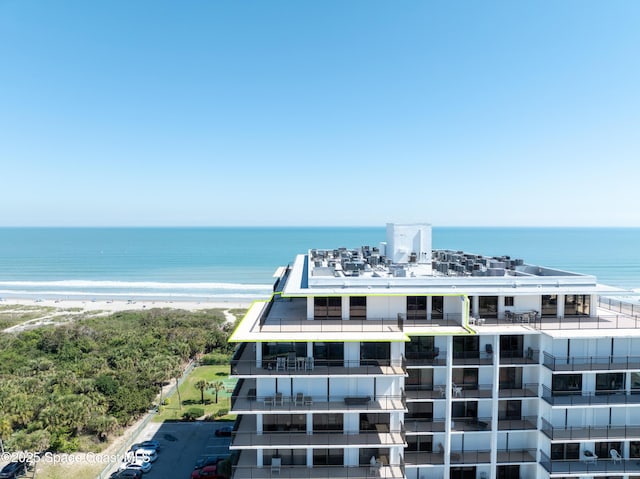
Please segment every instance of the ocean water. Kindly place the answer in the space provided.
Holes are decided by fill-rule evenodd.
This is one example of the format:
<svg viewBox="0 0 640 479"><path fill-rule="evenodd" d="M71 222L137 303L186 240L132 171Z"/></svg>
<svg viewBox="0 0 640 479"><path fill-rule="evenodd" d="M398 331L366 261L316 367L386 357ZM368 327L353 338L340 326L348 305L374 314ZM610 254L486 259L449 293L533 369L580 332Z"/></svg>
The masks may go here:
<svg viewBox="0 0 640 479"><path fill-rule="evenodd" d="M147 299L247 300L266 297L270 294L275 268L291 263L297 255L313 248L357 247L363 245L376 246L385 239L385 228L323 228L302 227L218 228L0 228L0 297ZM522 258L525 262L596 275L601 283L640 290L640 228L443 228L433 227L433 247L490 255L508 255L514 258Z"/></svg>

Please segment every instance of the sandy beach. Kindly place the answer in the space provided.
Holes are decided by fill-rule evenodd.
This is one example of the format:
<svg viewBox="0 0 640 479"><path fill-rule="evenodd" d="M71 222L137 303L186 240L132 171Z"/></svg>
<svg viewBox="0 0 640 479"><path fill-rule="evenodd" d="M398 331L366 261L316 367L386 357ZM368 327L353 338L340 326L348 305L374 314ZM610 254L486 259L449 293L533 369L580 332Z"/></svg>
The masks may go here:
<svg viewBox="0 0 640 479"><path fill-rule="evenodd" d="M84 312L112 312L130 310L139 310L155 308L168 308L181 309L191 311L207 309L243 309L247 308L251 305L252 301L239 301L235 300L225 301L166 301L144 300L93 300L59 299L35 299L5 298L0 301L0 306L7 306L14 305L57 308L63 310L76 310L80 309Z"/></svg>

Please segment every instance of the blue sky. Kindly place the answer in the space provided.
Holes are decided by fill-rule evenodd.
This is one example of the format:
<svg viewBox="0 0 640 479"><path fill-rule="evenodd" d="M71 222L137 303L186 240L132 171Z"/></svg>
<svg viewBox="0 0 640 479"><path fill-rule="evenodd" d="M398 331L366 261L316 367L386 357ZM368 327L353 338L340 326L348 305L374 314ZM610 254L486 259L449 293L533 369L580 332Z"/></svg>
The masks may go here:
<svg viewBox="0 0 640 479"><path fill-rule="evenodd" d="M389 221L426 221L438 226L475 225L534 226L640 226L640 2L634 1L343 1L163 1L159 0L61 1L0 0L0 226L70 225L383 225Z"/></svg>

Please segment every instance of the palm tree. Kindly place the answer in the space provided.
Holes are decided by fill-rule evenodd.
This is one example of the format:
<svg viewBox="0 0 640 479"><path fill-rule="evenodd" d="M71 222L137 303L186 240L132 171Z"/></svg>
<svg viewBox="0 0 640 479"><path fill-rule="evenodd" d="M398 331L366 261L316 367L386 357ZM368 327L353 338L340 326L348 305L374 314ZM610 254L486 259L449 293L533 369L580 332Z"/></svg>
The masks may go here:
<svg viewBox="0 0 640 479"><path fill-rule="evenodd" d="M204 379L200 379L193 385L196 389L200 390L201 394L201 404L204 404L204 392L209 386L208 382Z"/></svg>
<svg viewBox="0 0 640 479"><path fill-rule="evenodd" d="M208 386L215 390L215 402L217 405L218 401L219 392L222 391L226 390L226 389L223 382L221 381L216 381L218 382L213 382Z"/></svg>

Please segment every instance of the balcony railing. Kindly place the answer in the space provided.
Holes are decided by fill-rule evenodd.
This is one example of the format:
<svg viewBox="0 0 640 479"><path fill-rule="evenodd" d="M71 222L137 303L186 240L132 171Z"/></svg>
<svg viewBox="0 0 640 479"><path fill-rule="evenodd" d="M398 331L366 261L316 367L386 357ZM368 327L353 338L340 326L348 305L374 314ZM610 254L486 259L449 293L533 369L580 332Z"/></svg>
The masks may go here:
<svg viewBox="0 0 640 479"><path fill-rule="evenodd" d="M544 354L543 365L553 371L582 371L605 370L611 370L640 369L640 355L628 356L568 356L564 357L558 356L554 356L545 352Z"/></svg>
<svg viewBox="0 0 640 479"><path fill-rule="evenodd" d="M542 398L548 403L555 406L584 405L610 405L633 404L640 404L640 394L630 394L625 391L598 391L598 393L591 392L587 393L574 393L567 391L556 391L552 392L547 386L543 386L543 393Z"/></svg>
<svg viewBox="0 0 640 479"><path fill-rule="evenodd" d="M460 464L486 464L490 462L490 451L486 450L471 450L459 451L450 452L450 463L455 465ZM512 449L510 450L497 450L497 463L528 463L536 461L536 449ZM404 456L405 463L412 465L433 464L435 465L444 464L444 454L441 452L417 451L405 451Z"/></svg>
<svg viewBox="0 0 640 479"><path fill-rule="evenodd" d="M531 324L534 328L542 330L568 330L591 329L637 329L640 325L640 316L637 315L617 314L606 315L590 316L582 315L558 317L543 317L537 321Z"/></svg>
<svg viewBox="0 0 640 479"><path fill-rule="evenodd" d="M498 430L533 430L537 429L537 416L523 416L519 418L498 419Z"/></svg>
<svg viewBox="0 0 640 479"><path fill-rule="evenodd" d="M363 430L355 432L346 432L342 430L330 431L316 431L309 433L303 430L275 431L266 431L259 435L254 432L237 432L232 434L231 449L235 449L251 447L280 448L299 448L303 447L330 448L358 445L363 447L370 446L376 447L406 445L405 431L402 427L390 430L387 424L379 424L375 430Z"/></svg>
<svg viewBox="0 0 640 479"><path fill-rule="evenodd" d="M512 364L516 365L531 364L539 364L540 352L541 351L530 348L526 348L525 350L512 351L501 349L500 354L499 361L501 365L507 365Z"/></svg>
<svg viewBox="0 0 640 479"><path fill-rule="evenodd" d="M409 434L413 433L434 432L445 432L445 418L419 418L407 417L405 414L405 426Z"/></svg>
<svg viewBox="0 0 640 479"><path fill-rule="evenodd" d="M640 425L622 425L592 426L573 426L555 427L543 418L541 431L552 440L604 440L608 439L615 440L623 440L636 439L640 438Z"/></svg>
<svg viewBox="0 0 640 479"><path fill-rule="evenodd" d="M522 385L506 382L502 382L499 386L499 397L502 398L534 397L538 397L539 385L536 383L529 383Z"/></svg>
<svg viewBox="0 0 640 479"><path fill-rule="evenodd" d="M492 385L485 384L463 383L456 383L452 388L452 396L454 399L463 398L491 398L492 394Z"/></svg>
<svg viewBox="0 0 640 479"><path fill-rule="evenodd" d="M271 360L262 360L259 367L256 359L236 360L231 360L231 376L269 376L292 375L318 376L327 375L352 375L356 374L367 375L405 375L406 371L404 358L391 359L343 360L319 360L311 358L297 358L295 362Z"/></svg>
<svg viewBox="0 0 640 479"><path fill-rule="evenodd" d="M404 395L373 396L327 396L296 394L291 396L278 393L266 396L255 396L255 389L252 396L250 392L245 396L232 396L231 401L232 407L231 412L237 413L279 411L284 412L291 411L293 412L311 410L318 413L324 410L328 412L345 411L406 411L406 405Z"/></svg>
<svg viewBox="0 0 640 479"><path fill-rule="evenodd" d="M439 349L436 351L412 352L406 354L407 367L430 366L442 366L446 365L447 351Z"/></svg>
<svg viewBox="0 0 640 479"><path fill-rule="evenodd" d="M615 460L607 458L589 458L566 460L551 460L542 450L540 463L550 474L577 475L599 475L611 473L618 474L630 473L635 474L640 473L640 458L624 459L619 459Z"/></svg>
<svg viewBox="0 0 640 479"><path fill-rule="evenodd" d="M487 353L483 351L465 351L461 352L453 352L453 365L492 365L493 363L494 353Z"/></svg>
<svg viewBox="0 0 640 479"><path fill-rule="evenodd" d="M411 385L407 385L406 397L409 401L413 400L430 399L445 399L446 394L445 390L447 388L443 385L423 385L419 386Z"/></svg>
<svg viewBox="0 0 640 479"><path fill-rule="evenodd" d="M382 465L373 469L371 465L353 466L316 466L309 467L302 465L285 465L283 464L277 473L273 472L273 474L270 466L259 467L243 466L237 466L233 468L233 472L232 479L270 479L274 477L278 477L282 479L371 479L373 476L385 479L404 479L404 474L403 465Z"/></svg>
<svg viewBox="0 0 640 479"><path fill-rule="evenodd" d="M454 431L491 431L491 417L483 417L479 418L473 417L453 417L451 423L451 429Z"/></svg>

